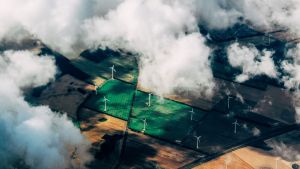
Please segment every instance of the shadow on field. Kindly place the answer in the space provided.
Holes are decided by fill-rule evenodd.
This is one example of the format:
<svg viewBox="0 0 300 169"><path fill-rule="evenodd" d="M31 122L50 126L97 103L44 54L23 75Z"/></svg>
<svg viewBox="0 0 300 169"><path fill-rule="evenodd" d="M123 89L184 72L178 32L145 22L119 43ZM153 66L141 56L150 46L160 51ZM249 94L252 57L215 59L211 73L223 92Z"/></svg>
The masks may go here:
<svg viewBox="0 0 300 169"><path fill-rule="evenodd" d="M118 124L119 120L116 119L95 111L90 110L85 108L81 108L78 112L78 118L81 124L80 126L82 131L84 135L86 135L88 139L91 143L92 147L90 151L93 156L94 156L94 160L88 165L88 168L93 169L97 169L101 168L106 169L114 168L117 164L119 160L122 145L124 137L123 132L124 134L123 128L124 124Z"/></svg>
<svg viewBox="0 0 300 169"><path fill-rule="evenodd" d="M120 169L134 168L137 169L153 169L157 167L157 163L155 161L151 160L151 158L156 156L157 155L157 151L152 147L147 144L139 135L133 133L129 133L127 137L128 137L122 158Z"/></svg>
<svg viewBox="0 0 300 169"><path fill-rule="evenodd" d="M91 78L90 76L73 65L70 60L61 54L57 52L52 50L46 46L42 48L41 49L40 55L49 55L54 56L56 63L60 70L62 75L67 74L69 74L81 80L86 81L86 80Z"/></svg>

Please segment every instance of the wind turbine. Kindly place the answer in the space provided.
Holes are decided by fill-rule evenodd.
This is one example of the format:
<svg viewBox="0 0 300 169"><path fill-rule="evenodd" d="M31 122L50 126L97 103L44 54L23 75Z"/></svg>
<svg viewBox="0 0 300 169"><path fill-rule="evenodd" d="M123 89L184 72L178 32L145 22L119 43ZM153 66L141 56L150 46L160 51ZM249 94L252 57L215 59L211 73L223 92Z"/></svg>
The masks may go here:
<svg viewBox="0 0 300 169"><path fill-rule="evenodd" d="M228 156L226 156L224 160L225 165L225 169L228 169L228 164L230 163L230 159L229 161Z"/></svg>
<svg viewBox="0 0 300 169"><path fill-rule="evenodd" d="M233 123L232 123L234 126L234 134L238 133L237 132L237 126L241 126L240 125L237 121L237 120Z"/></svg>
<svg viewBox="0 0 300 169"><path fill-rule="evenodd" d="M143 122L143 128L142 133L144 133L146 129L147 123L147 122L146 118L142 120Z"/></svg>
<svg viewBox="0 0 300 169"><path fill-rule="evenodd" d="M271 40L270 33L268 33L268 43L270 47Z"/></svg>
<svg viewBox="0 0 300 169"><path fill-rule="evenodd" d="M193 136L195 137L197 141L196 148L199 149L199 145L201 140L200 140L202 136Z"/></svg>
<svg viewBox="0 0 300 169"><path fill-rule="evenodd" d="M270 47L271 41L271 37L269 32L265 33L265 36L269 37L268 38L268 44Z"/></svg>
<svg viewBox="0 0 300 169"><path fill-rule="evenodd" d="M191 113L190 120L193 121L193 117L195 112L194 113L193 107L191 111L188 111Z"/></svg>
<svg viewBox="0 0 300 169"><path fill-rule="evenodd" d="M95 85L95 95L99 94L98 93L97 90L99 86L96 84Z"/></svg>
<svg viewBox="0 0 300 169"><path fill-rule="evenodd" d="M278 169L278 160L281 160L278 158L276 158L276 165L275 169Z"/></svg>
<svg viewBox="0 0 300 169"><path fill-rule="evenodd" d="M148 96L148 103L145 104L148 105L149 108L151 105L151 97L152 93L149 93Z"/></svg>
<svg viewBox="0 0 300 169"><path fill-rule="evenodd" d="M229 94L227 100L227 106L229 111L230 105L230 99L234 98L233 97L232 98Z"/></svg>
<svg viewBox="0 0 300 169"><path fill-rule="evenodd" d="M109 100L104 96L104 111L107 111L107 101L111 101Z"/></svg>
<svg viewBox="0 0 300 169"><path fill-rule="evenodd" d="M111 72L111 79L114 80L114 72L116 72L115 67L114 69L114 65L113 64L111 68L110 66Z"/></svg>
<svg viewBox="0 0 300 169"><path fill-rule="evenodd" d="M268 42L269 47L270 46L271 40L270 32L269 31L264 33L264 38L263 39L265 42L265 37L269 38L268 39L267 38Z"/></svg>
<svg viewBox="0 0 300 169"><path fill-rule="evenodd" d="M237 29L233 34L233 35L236 39L236 42L238 40L237 33L238 35L239 29Z"/></svg>

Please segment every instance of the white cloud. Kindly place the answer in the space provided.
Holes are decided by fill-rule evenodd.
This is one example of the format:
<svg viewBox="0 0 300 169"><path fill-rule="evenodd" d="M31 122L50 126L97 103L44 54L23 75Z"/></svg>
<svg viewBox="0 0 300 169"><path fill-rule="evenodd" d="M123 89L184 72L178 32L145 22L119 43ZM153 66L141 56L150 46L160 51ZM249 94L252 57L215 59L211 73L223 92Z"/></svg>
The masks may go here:
<svg viewBox="0 0 300 169"><path fill-rule="evenodd" d="M281 66L287 75L286 74L283 78L284 83L287 88L294 88L298 89L299 88L300 80L300 44L297 45L297 46L287 51L286 60L284 60L281 64Z"/></svg>
<svg viewBox="0 0 300 169"><path fill-rule="evenodd" d="M1 140L0 141L0 168L9 168L19 158L24 160L27 165L34 169L44 169L63 168L70 167L73 162L70 158L70 152L78 145L78 153L82 161L82 165L90 160L91 156L87 152L89 145L78 129L67 119L66 115L61 116L51 111L47 106L32 106L24 100L23 94L21 88L34 87L46 84L55 77L56 70L54 60L49 57L45 56L40 57L35 55L28 51L7 51L0 55L0 77L1 81L0 86L0 133Z"/></svg>
<svg viewBox="0 0 300 169"><path fill-rule="evenodd" d="M289 141L286 145L283 141L276 140L272 140L266 144L268 144L268 146L272 147L272 152L273 154L281 157L282 158L292 162L300 160L300 156L299 151L300 150L297 144L292 145L290 139ZM290 138L285 138L288 139Z"/></svg>
<svg viewBox="0 0 300 169"><path fill-rule="evenodd" d="M5 74L5 78L9 77L9 79L15 81L13 82L19 86L17 87L24 87L28 86L35 87L42 85L44 85L50 81L48 80L53 80L56 72L56 68L53 61L50 57L44 56L39 58L35 55L28 51L5 51L0 58L0 73ZM43 75L33 73L33 72L42 73Z"/></svg>
<svg viewBox="0 0 300 169"><path fill-rule="evenodd" d="M258 128L254 127L251 132L252 132L253 136L260 136L261 132Z"/></svg>
<svg viewBox="0 0 300 169"><path fill-rule="evenodd" d="M252 45L248 46L242 46L238 43L234 43L228 47L227 51L229 63L234 67L239 68L242 70L242 74L238 75L235 79L239 82L243 82L252 78L256 76L257 75L266 75L273 78L276 78L278 73L277 72L272 58L273 52L265 50L264 49L261 53L255 46Z"/></svg>
<svg viewBox="0 0 300 169"><path fill-rule="evenodd" d="M234 4L239 4L243 1L229 0L209 0L211 1L203 0L194 0L195 5L196 9L195 12L198 19L198 22L209 28L214 29L225 29L232 26L233 25L238 22L239 22L239 19L242 15L242 13L237 9L234 7L238 7Z"/></svg>
<svg viewBox="0 0 300 169"><path fill-rule="evenodd" d="M84 45L81 41L81 36L82 32L81 27L85 19L89 18L97 14L102 14L106 12L111 8L115 7L122 0L102 0L99 2L95 0L63 0L65 1L57 0L26 0L22 1L16 0L12 0L8 1L4 0L0 0L0 39L5 38L13 39L29 36L23 30L17 34L15 30L20 30L24 29L35 36L54 49L64 53L65 54L72 54L79 51ZM106 7L102 5L106 3Z"/></svg>
<svg viewBox="0 0 300 169"><path fill-rule="evenodd" d="M181 38L171 45L167 47L170 51L166 54L162 53L158 53L155 58L147 59L141 59L141 66L139 79L143 86L147 88L153 89L160 94L171 94L175 92L175 91L190 92L189 94L193 94L197 96L210 96L213 94L214 84L212 73L209 62L208 57L210 49L202 44L204 40L199 34L195 33Z"/></svg>
<svg viewBox="0 0 300 169"><path fill-rule="evenodd" d="M256 27L271 29L281 27L285 27L290 29L294 33L298 33L300 29L299 19L300 7L300 1L296 0L250 0L252 1L244 0L212 0L210 1L200 0L195 1L197 9L198 7L197 14L199 22L203 23L210 28L215 29L225 29L237 23L242 22L250 23Z"/></svg>

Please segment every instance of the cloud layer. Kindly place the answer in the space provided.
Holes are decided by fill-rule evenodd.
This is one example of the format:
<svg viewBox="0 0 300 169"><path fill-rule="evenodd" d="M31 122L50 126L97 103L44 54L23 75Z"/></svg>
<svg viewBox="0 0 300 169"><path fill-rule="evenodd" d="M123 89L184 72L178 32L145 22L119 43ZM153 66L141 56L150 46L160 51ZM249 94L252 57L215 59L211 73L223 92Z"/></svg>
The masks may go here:
<svg viewBox="0 0 300 169"><path fill-rule="evenodd" d="M24 160L25 164L29 166L33 169L51 169L56 168L60 169L72 166L74 162L70 156L75 146L78 147L78 152L79 156L82 161L82 166L92 158L87 152L89 145L79 131L65 115L59 115L53 112L47 106L32 106L24 100L23 94L21 89L26 88L35 87L46 84L55 77L56 69L54 60L47 56L37 56L28 51L6 51L0 55L0 76L1 80L0 87L0 137L2 138L0 141L0 168L14 168L13 165L17 163L20 159Z"/></svg>
<svg viewBox="0 0 300 169"><path fill-rule="evenodd" d="M264 49L261 53L254 45L244 46L243 46L237 43L234 43L228 47L227 52L228 56L228 60L231 65L236 68L240 68L242 70L242 74L241 74L236 77L236 81L241 82L247 81L248 80L258 75L267 75L267 76L272 78L276 78L278 73L277 72L274 62L272 58L273 52L265 50Z"/></svg>
<svg viewBox="0 0 300 169"><path fill-rule="evenodd" d="M276 29L280 27L289 28L293 33L298 32L300 26L297 21L300 8L300 3L296 0L275 0L271 2L267 0L238 1L232 0L189 0L185 1L175 0L156 0L152 1L142 0L103 0L99 1L69 0L64 1L54 0L39 1L35 0L20 1L16 0L7 1L0 0L0 18L1 22L0 33L0 39L19 39L31 33L53 48L68 55L76 55L83 49L100 46L119 47L139 53L140 69L140 79L141 85L161 94L175 93L173 91L197 91L198 96L211 95L214 86L208 58L209 50L203 38L198 29L198 25L205 25L211 29L225 29L239 22L250 23L255 27L261 27L265 29ZM180 57L175 51L180 48ZM192 46L185 44L187 42L191 44L198 44ZM184 60L184 64L178 64Z"/></svg>
<svg viewBox="0 0 300 169"><path fill-rule="evenodd" d="M81 43L82 33L81 26L85 19L89 18L97 14L102 14L107 12L110 8L114 8L122 0L102 0L99 2L96 0L84 1L86 0L66 0L62 1L58 0L30 0L22 1L14 0L8 1L4 0L0 0L0 18L1 22L0 35L0 39L6 38L7 39L19 39L28 36L28 34L32 34L54 49L67 54L73 54L81 49L85 45ZM104 3L107 6L103 6Z"/></svg>

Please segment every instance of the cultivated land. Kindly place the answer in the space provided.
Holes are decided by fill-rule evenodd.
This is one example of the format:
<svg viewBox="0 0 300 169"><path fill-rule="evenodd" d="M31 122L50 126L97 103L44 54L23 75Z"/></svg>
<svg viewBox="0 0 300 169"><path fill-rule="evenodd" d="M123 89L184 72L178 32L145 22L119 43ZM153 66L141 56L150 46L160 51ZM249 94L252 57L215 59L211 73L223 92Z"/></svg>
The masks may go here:
<svg viewBox="0 0 300 169"><path fill-rule="evenodd" d="M228 162L228 169L247 169L274 168L274 160L277 156L262 148L246 147L250 145L264 145L263 141L299 128L295 124L295 112L289 92L283 89L280 83L265 77L260 77L241 84L234 81L233 77L241 71L229 66L223 49L237 39L242 43L254 43L258 47L279 48L285 43L284 32L280 31L269 32L267 36L242 25L227 32L209 32L212 38L208 44L219 48L213 56L212 65L216 83L219 89L212 98L198 98L187 95L164 96L164 100L152 94L151 106L147 106L149 90L137 87L138 67L132 54L121 51L115 52L109 50L89 51L83 52L80 57L70 60L55 52L55 56L64 76L46 88L37 99L50 106L54 110L67 112L69 116L79 122L81 130L93 144L92 151L95 155L96 159L89 168L168 168L172 169L177 168L222 169L224 162ZM280 167L290 167L294 160L283 159L279 162ZM116 72L115 76L116 80L111 80L111 65L115 65ZM293 142L284 142L293 147L299 144L295 138ZM108 98L107 111L104 111L104 96ZM236 120L239 124L235 134L233 124ZM198 148L195 136L202 136ZM53 52L44 46L42 53ZM142 132L144 126L143 119L147 121L146 130ZM192 108L195 113L191 121L191 112ZM98 86L96 95L94 84ZM292 37L285 41L294 41ZM275 55L280 58L280 51ZM278 139L284 140L285 136ZM228 102L228 94L231 98Z"/></svg>
<svg viewBox="0 0 300 169"><path fill-rule="evenodd" d="M231 153L222 156L209 162L199 166L192 168L195 169L254 169L254 168L244 161L238 156L233 153Z"/></svg>
<svg viewBox="0 0 300 169"><path fill-rule="evenodd" d="M202 111L198 109L194 109L184 104L179 103L171 100L161 98L157 96L151 96L151 105L149 106L147 105L149 97L148 93L137 91L134 102L133 109L129 123L129 128L136 131L142 131L144 126L144 119L146 119L147 126L145 132L146 134L167 140L171 142L178 140L183 141L189 133L194 124L193 120L194 121L199 121L205 116L207 112ZM191 113L192 109L193 109L194 113Z"/></svg>
<svg viewBox="0 0 300 169"><path fill-rule="evenodd" d="M228 169L276 169L276 165L278 169L292 169L292 165L299 164L299 161L296 161L295 155L299 150L300 141L299 140L299 131L293 131L265 141L265 147L263 148L251 147L247 147L239 149L199 166L193 168L198 169L225 169L227 164ZM269 145L280 145L280 144L285 146L285 150L279 150L284 152L270 151ZM279 154L284 154L284 156L280 156Z"/></svg>
<svg viewBox="0 0 300 169"><path fill-rule="evenodd" d="M84 107L87 107L93 110L94 110L105 113L124 120L128 120L129 114L130 114L133 97L135 90L134 86L131 84L119 81L120 80L107 80L103 85L98 87L96 92L92 95L87 100L84 104ZM104 97L109 100L107 101L104 100ZM105 108L105 101L106 103L106 111Z"/></svg>
<svg viewBox="0 0 300 169"><path fill-rule="evenodd" d="M173 168L172 163L165 164L162 162L157 149L152 150L151 146L148 147L150 143L140 140L141 134L133 132L134 131L141 132L145 135L149 135L155 143L171 144L175 147L183 149L184 151L199 152L199 159L208 159L212 156L223 153L230 149L250 140L258 138L264 134L284 128L286 124L257 114L249 111L255 104L251 101L245 100L242 102L233 95L231 101L227 102L227 98L221 99L211 111L206 111L175 101L168 99L164 99L152 94L150 98L150 107L149 104L149 93L137 90L135 90L133 85L116 80L109 80L97 89L97 94L88 99L84 106L99 112L103 112L122 119L128 120L128 127L133 131L129 131L123 143L123 153L132 155L135 151L134 157L130 156L130 158L137 163L130 162L127 155L123 155L122 162L118 164L121 168L127 166L138 166L143 164L146 169L160 164L167 168ZM107 112L104 111L104 107L103 95L112 101L112 104L107 104ZM124 109L121 108L117 111L109 111L109 109L116 107L115 105L129 105ZM197 149L197 142L195 136L201 136L201 143ZM140 152L138 157L135 152L139 147L143 147L145 151ZM238 120L237 132L235 135L233 123ZM231 105L232 109L228 109L228 103ZM144 118L147 124L144 129ZM129 112L118 114L114 112L123 112ZM130 86L128 90L124 85ZM177 158L171 158L170 161L175 160ZM129 100L124 98L131 96ZM144 156L150 156L148 159ZM214 124L213 128L210 124Z"/></svg>
<svg viewBox="0 0 300 169"><path fill-rule="evenodd" d="M76 113L79 107L86 99L88 97L90 85L77 79L72 76L68 75L64 75L61 77L57 79L55 83L50 84L46 89L41 92L37 90L35 94L38 99L39 104L49 105L49 107L56 111L65 112L72 118L76 120L77 119L77 115Z"/></svg>
<svg viewBox="0 0 300 169"><path fill-rule="evenodd" d="M104 168L102 169L109 168L113 168L116 166L120 156L125 130L126 130L127 122L119 119L84 108L81 108L78 112L80 123L80 127L82 132L93 145L92 151L95 155L95 159L90 166L90 168L95 169Z"/></svg>
<svg viewBox="0 0 300 169"><path fill-rule="evenodd" d="M204 154L169 143L148 136L141 133L136 132L129 130L126 145L124 149L124 154L120 166L120 168L124 169L129 168L150 168L148 169L157 168L177 168L193 161L204 156Z"/></svg>

